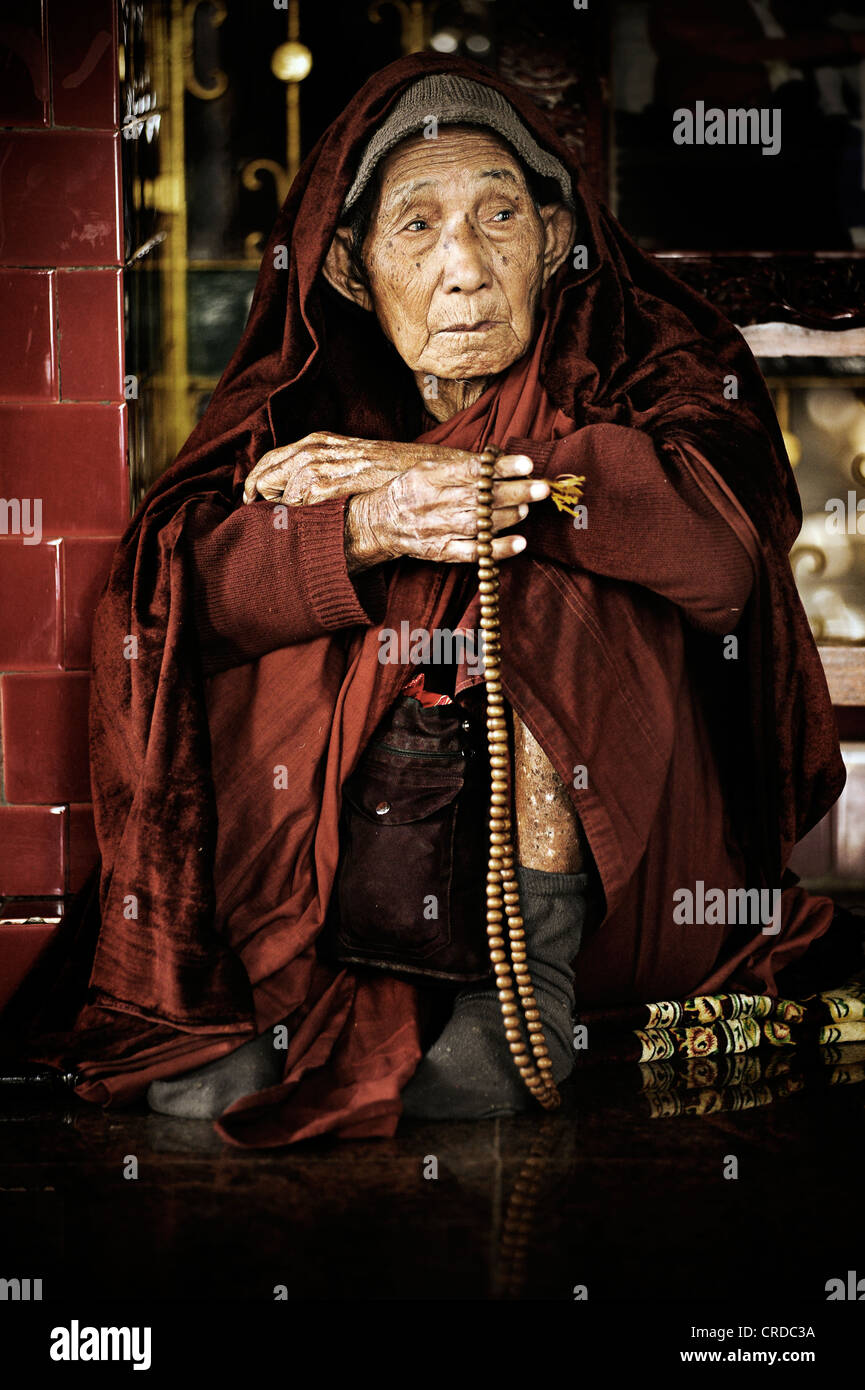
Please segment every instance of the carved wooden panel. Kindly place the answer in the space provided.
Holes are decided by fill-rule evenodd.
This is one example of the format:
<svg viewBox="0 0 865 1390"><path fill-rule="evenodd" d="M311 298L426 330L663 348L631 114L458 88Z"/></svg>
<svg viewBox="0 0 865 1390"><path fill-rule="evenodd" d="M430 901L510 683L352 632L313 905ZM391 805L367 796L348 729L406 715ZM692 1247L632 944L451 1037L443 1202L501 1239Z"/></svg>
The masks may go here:
<svg viewBox="0 0 865 1390"><path fill-rule="evenodd" d="M727 254L680 251L654 252L662 264L739 325L781 321L815 329L848 329L865 325L865 252L787 253L756 252Z"/></svg>

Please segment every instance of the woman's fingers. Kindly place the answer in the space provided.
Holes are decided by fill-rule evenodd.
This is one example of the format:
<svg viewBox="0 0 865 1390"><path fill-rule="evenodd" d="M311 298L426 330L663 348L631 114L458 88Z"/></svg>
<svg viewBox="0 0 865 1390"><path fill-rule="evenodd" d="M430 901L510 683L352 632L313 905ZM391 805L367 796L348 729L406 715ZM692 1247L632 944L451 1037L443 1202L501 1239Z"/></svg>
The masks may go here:
<svg viewBox="0 0 865 1390"><path fill-rule="evenodd" d="M330 471L335 478L345 471L347 460L359 468L365 464L364 452L376 446L367 441L349 439L324 432L315 432L295 442L269 450L254 466L244 481L243 500L247 503L259 495L270 501L279 501L306 469L313 469L316 473Z"/></svg>
<svg viewBox="0 0 865 1390"><path fill-rule="evenodd" d="M243 497L244 503L249 503L258 495L262 495L268 500L279 500L297 467L303 466L296 457L304 441L269 451L254 465L244 482Z"/></svg>
<svg viewBox="0 0 865 1390"><path fill-rule="evenodd" d="M525 550L527 543L525 537L518 535L511 535L504 537L497 537L492 540L492 558L497 561L512 558Z"/></svg>
<svg viewBox="0 0 865 1390"><path fill-rule="evenodd" d="M443 509L450 506L474 512L477 505L477 478L466 478L466 470L433 463L419 470L419 479L440 497ZM492 493L493 507L514 507L543 500L550 495L550 486L544 481L518 475L494 482Z"/></svg>
<svg viewBox="0 0 865 1390"><path fill-rule="evenodd" d="M317 431L294 443L268 451L255 465L244 482L243 500L246 504L260 495L269 501L282 501L290 505L304 505L361 491L371 491L428 456L419 444L357 439ZM470 457L459 452L459 458Z"/></svg>
<svg viewBox="0 0 865 1390"><path fill-rule="evenodd" d="M534 466L533 461L526 455L514 455L502 454L497 457L493 478L503 478L524 477L532 473Z"/></svg>
<svg viewBox="0 0 865 1390"><path fill-rule="evenodd" d="M395 469L377 465L366 467L361 477L356 471L342 472L317 465L313 467L306 467L292 477L281 495L281 501L287 505L313 505L320 502L364 492L374 491L388 483L396 474Z"/></svg>
<svg viewBox="0 0 865 1390"><path fill-rule="evenodd" d="M468 485L475 488L482 471L482 455L458 451L432 452L419 465L431 475L431 480L442 486L461 487ZM532 473L534 464L526 455L500 455L496 461L493 477L497 480L525 479Z"/></svg>
<svg viewBox="0 0 865 1390"><path fill-rule="evenodd" d="M525 479L498 482L494 484L492 498L494 507L515 506L539 501L544 499L548 496L550 491L549 484L541 480Z"/></svg>
<svg viewBox="0 0 865 1390"><path fill-rule="evenodd" d="M491 519L493 531L498 532L509 528L517 524L527 516L529 509L527 502L515 507L494 508Z"/></svg>
<svg viewBox="0 0 865 1390"><path fill-rule="evenodd" d="M467 540L452 540L444 545L440 554L430 558L449 563L475 563L478 557L476 541ZM518 534L502 537L495 537L492 541L492 558L498 562L512 558L522 552L526 546L526 539Z"/></svg>

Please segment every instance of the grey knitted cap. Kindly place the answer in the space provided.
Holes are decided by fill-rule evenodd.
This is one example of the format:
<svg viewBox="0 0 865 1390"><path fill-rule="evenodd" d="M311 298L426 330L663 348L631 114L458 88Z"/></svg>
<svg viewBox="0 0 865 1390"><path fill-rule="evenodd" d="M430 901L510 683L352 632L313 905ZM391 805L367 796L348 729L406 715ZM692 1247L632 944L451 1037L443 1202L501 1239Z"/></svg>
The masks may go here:
<svg viewBox="0 0 865 1390"><path fill-rule="evenodd" d="M480 125L488 128L506 140L532 170L559 183L565 204L574 207L570 175L559 160L541 148L522 122L513 107L499 91L471 79L449 74L436 74L421 78L404 92L387 118L371 138L365 150L356 176L343 205L342 214L346 214L361 195L381 158L403 139L422 130L432 116L440 125Z"/></svg>

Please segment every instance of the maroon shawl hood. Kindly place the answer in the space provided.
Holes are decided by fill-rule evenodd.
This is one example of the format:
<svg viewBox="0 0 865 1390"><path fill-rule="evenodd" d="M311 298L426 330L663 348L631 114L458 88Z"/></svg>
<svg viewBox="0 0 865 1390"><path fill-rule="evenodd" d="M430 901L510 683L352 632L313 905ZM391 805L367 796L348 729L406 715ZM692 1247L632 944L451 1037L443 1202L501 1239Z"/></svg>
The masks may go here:
<svg viewBox="0 0 865 1390"><path fill-rule="evenodd" d="M741 335L722 316L637 249L590 190L572 154L521 92L475 63L427 53L404 58L374 75L319 140L295 180L266 249L247 327L202 419L178 458L146 497L121 542L95 623L91 739L93 795L102 861L99 934L90 982L92 1003L196 1033L250 1030L250 986L239 961L214 929L215 804L203 670L196 642L184 538L188 517L208 507L216 524L238 506L243 477L265 450L320 428L368 438L415 438L422 428L416 383L370 316L333 293L319 274L347 190L370 135L409 83L426 73L455 72L502 90L540 143L573 173L578 242L587 247L587 269L575 271L568 260L553 280L552 320L540 370L549 399L577 423L631 426L649 434L661 457L669 439L691 442L712 460L724 487L760 542L763 569L741 633L748 658L714 681L716 737L740 771L731 798L753 825L745 831L755 880L777 884L793 843L826 812L843 786L844 772L822 669L796 593L786 556L802 522L799 499L767 391ZM737 377L738 399L724 399L724 378ZM137 637L137 658L123 656L128 637Z"/></svg>

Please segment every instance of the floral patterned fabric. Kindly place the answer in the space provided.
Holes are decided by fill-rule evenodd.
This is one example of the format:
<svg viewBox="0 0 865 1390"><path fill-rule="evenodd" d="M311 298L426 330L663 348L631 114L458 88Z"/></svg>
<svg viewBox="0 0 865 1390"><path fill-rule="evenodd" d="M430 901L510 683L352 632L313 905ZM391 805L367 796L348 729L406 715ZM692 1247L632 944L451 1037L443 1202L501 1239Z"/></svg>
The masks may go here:
<svg viewBox="0 0 865 1390"><path fill-rule="evenodd" d="M698 997L681 1001L661 1001L619 1010L596 1011L590 1018L577 1019L575 1046L578 1065L625 1061L657 1063L673 1059L693 1060L751 1053L765 1045L779 1049L805 1044L820 1047L865 1043L865 971L843 986L797 1001L761 995L731 994Z"/></svg>

